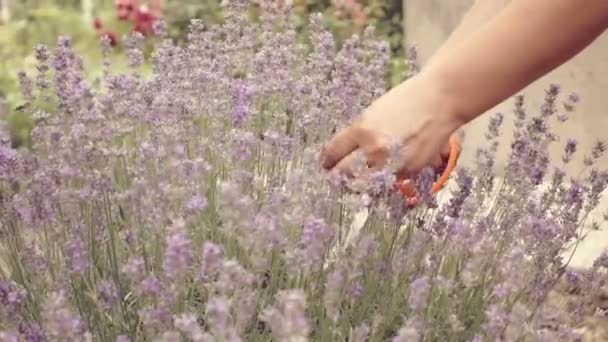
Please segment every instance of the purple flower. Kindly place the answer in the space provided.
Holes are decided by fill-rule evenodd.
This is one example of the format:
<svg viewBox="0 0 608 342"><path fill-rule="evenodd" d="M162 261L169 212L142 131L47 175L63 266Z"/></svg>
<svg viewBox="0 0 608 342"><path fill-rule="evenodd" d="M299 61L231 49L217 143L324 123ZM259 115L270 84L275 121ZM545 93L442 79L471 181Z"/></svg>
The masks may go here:
<svg viewBox="0 0 608 342"><path fill-rule="evenodd" d="M349 293L351 299L354 300L360 299L364 292L364 290L360 282L361 281L355 281L350 288Z"/></svg>
<svg viewBox="0 0 608 342"><path fill-rule="evenodd" d="M121 335L117 336L117 337L115 342L131 342L130 338L128 336L124 335Z"/></svg>
<svg viewBox="0 0 608 342"><path fill-rule="evenodd" d="M608 148L608 145L603 141L597 141L592 149L591 154L591 156L586 156L584 160L584 164L587 166L590 166L594 164L596 160L600 159Z"/></svg>
<svg viewBox="0 0 608 342"><path fill-rule="evenodd" d="M537 185L541 184L545 175L545 171L547 171L543 168L539 167L535 167L537 166L531 168L529 175L529 179L532 185Z"/></svg>
<svg viewBox="0 0 608 342"><path fill-rule="evenodd" d="M41 63L45 62L49 59L50 55L47 47L43 44L37 44L35 48L35 57L37 61Z"/></svg>
<svg viewBox="0 0 608 342"><path fill-rule="evenodd" d="M432 195L432 186L435 181L437 177L437 172L433 168L427 167L420 172L416 178L416 191L421 201L421 202L425 203L430 206L434 205L433 200L435 199Z"/></svg>
<svg viewBox="0 0 608 342"><path fill-rule="evenodd" d="M0 303L3 309L7 311L10 314L16 313L19 308L23 305L27 295L27 291L17 284L5 281L0 281Z"/></svg>
<svg viewBox="0 0 608 342"><path fill-rule="evenodd" d="M149 307L141 309L138 314L141 318L143 324L147 327L162 328L163 326L165 327L171 322L172 318L171 311L167 308L162 306L157 308L151 308Z"/></svg>
<svg viewBox="0 0 608 342"><path fill-rule="evenodd" d="M524 105L525 105L525 99L524 95L520 94L519 94L514 97L515 99L515 107L514 111L516 115L517 122L516 123L516 127L520 127L521 124L526 117L526 113Z"/></svg>
<svg viewBox="0 0 608 342"><path fill-rule="evenodd" d="M251 255L252 261L257 265L261 261L258 259L263 259L266 254L266 252L284 246L286 239L284 231L283 232L276 216L268 210L266 210L258 213L253 219L253 229L251 237L247 243L257 250L252 252Z"/></svg>
<svg viewBox="0 0 608 342"><path fill-rule="evenodd" d="M162 290L162 286L160 282L157 278L153 276L149 276L143 280L142 281L140 286L142 294L150 296L156 296L160 294Z"/></svg>
<svg viewBox="0 0 608 342"><path fill-rule="evenodd" d="M122 266L122 272L126 274L130 279L135 280L142 278L144 276L145 266L144 259L140 257L132 257Z"/></svg>
<svg viewBox="0 0 608 342"><path fill-rule="evenodd" d="M492 291L492 295L497 298L503 300L501 299L506 299L511 293L511 289L509 285L510 284L503 283L496 285Z"/></svg>
<svg viewBox="0 0 608 342"><path fill-rule="evenodd" d="M544 219L540 219L535 217L531 217L528 222L531 235L538 243L542 243L548 241L550 241L556 237L559 232L558 227L554 223Z"/></svg>
<svg viewBox="0 0 608 342"><path fill-rule="evenodd" d="M449 217L447 217L440 221L436 221L434 228L435 232L440 235L443 233L443 229L446 229L447 237L456 241L461 240L465 240L470 235L468 229L462 220Z"/></svg>
<svg viewBox="0 0 608 342"><path fill-rule="evenodd" d="M564 194L564 200L566 207L572 207L579 203L583 201L584 192L584 188L576 181L572 181L569 187Z"/></svg>
<svg viewBox="0 0 608 342"><path fill-rule="evenodd" d="M142 48L144 41L144 36L139 32L135 31L127 36L124 40L124 45L127 57L128 57L128 65L133 68L141 66L144 62L144 58Z"/></svg>
<svg viewBox="0 0 608 342"><path fill-rule="evenodd" d="M345 283L345 271L340 268L336 268L329 273L326 280L325 286L324 299L324 306L329 316L329 318L335 321L339 318L340 307L342 300L342 291L344 287Z"/></svg>
<svg viewBox="0 0 608 342"><path fill-rule="evenodd" d="M599 159L604 153L608 148L605 142L601 141L597 141L592 150L592 157L595 159Z"/></svg>
<svg viewBox="0 0 608 342"><path fill-rule="evenodd" d="M73 312L69 306L67 297L63 291L51 293L50 295L45 303L43 312L45 323L44 328L48 338L52 340L85 340L85 336L88 334L85 323L78 315Z"/></svg>
<svg viewBox="0 0 608 342"><path fill-rule="evenodd" d="M165 38L167 34L167 24L165 20L161 19L156 19L153 24L153 27L152 27L154 35L160 37Z"/></svg>
<svg viewBox="0 0 608 342"><path fill-rule="evenodd" d="M486 138L489 140L499 137L500 133L500 128L504 120L504 116L503 114L499 112L494 115L490 119L488 127L488 133L486 133Z"/></svg>
<svg viewBox="0 0 608 342"><path fill-rule="evenodd" d="M306 297L303 291L296 289L292 290L282 290L277 293L275 304L271 307L264 310L260 315L260 319L269 325L273 338L279 341L296 340L304 340L308 338L311 330L311 328L305 314L306 306Z"/></svg>
<svg viewBox="0 0 608 342"><path fill-rule="evenodd" d="M526 128L527 132L531 139L536 140L540 139L542 136L546 135L549 130L548 124L544 117L532 117Z"/></svg>
<svg viewBox="0 0 608 342"><path fill-rule="evenodd" d="M12 180L13 177L18 176L22 168L21 159L17 151L9 147L3 146L0 145L0 181Z"/></svg>
<svg viewBox="0 0 608 342"><path fill-rule="evenodd" d="M325 60L325 61L333 55L335 47L335 43L333 35L326 30L323 23L323 16L319 13L311 13L309 19L311 27L313 31L312 37L314 42L314 47L316 50L315 57L320 60L315 60L315 62L321 62L321 60Z"/></svg>
<svg viewBox="0 0 608 342"><path fill-rule="evenodd" d="M90 264L88 254L86 250L86 247L80 238L75 237L65 243L64 248L64 254L66 258L66 261L69 272L75 274L82 274L88 270Z"/></svg>
<svg viewBox="0 0 608 342"><path fill-rule="evenodd" d="M446 209L446 215L452 218L459 218L464 202L470 195L472 191L473 183L473 176L466 169L460 168L456 172L456 183L458 188L449 201L449 205Z"/></svg>
<svg viewBox="0 0 608 342"><path fill-rule="evenodd" d="M19 71L18 74L18 81L21 89L21 93L25 100L29 102L33 101L34 100L33 91L33 83L32 81L27 75L24 71Z"/></svg>
<svg viewBox="0 0 608 342"><path fill-rule="evenodd" d="M567 143L565 147L564 155L562 157L562 161L563 159L564 163L568 163L572 158L573 154L576 152L577 142L575 139L568 139Z"/></svg>
<svg viewBox="0 0 608 342"><path fill-rule="evenodd" d="M255 286L255 278L253 274L245 269L235 260L225 260L219 273L219 277L217 281L218 288L225 293L229 293L239 289L241 290Z"/></svg>
<svg viewBox="0 0 608 342"><path fill-rule="evenodd" d="M185 223L182 221L177 221L174 226L170 227L170 231L166 238L166 242L167 246L165 252L163 267L164 273L166 277L172 280L176 280L176 278L186 273L191 265L192 261L191 250L191 242L187 234Z"/></svg>
<svg viewBox="0 0 608 342"><path fill-rule="evenodd" d="M579 103L580 101L580 97L577 93L573 92L571 92L563 103L564 107L568 112L572 112Z"/></svg>
<svg viewBox="0 0 608 342"><path fill-rule="evenodd" d="M251 132L239 131L233 131L231 136L233 141L233 147L232 154L234 159L238 161L243 161L251 159L253 155L254 150L254 146L256 142L256 138Z"/></svg>
<svg viewBox="0 0 608 342"><path fill-rule="evenodd" d="M506 314L503 308L496 304L492 304L485 310L485 321L482 326L482 328L486 336L491 337L497 337L500 332L504 329L508 322Z"/></svg>
<svg viewBox="0 0 608 342"><path fill-rule="evenodd" d="M408 319L402 327L398 331L396 336L392 340L392 342L403 342L418 341L423 333L423 330L421 326L420 322L414 319Z"/></svg>
<svg viewBox="0 0 608 342"><path fill-rule="evenodd" d="M302 228L302 232L298 248L294 252L293 259L294 266L300 270L306 272L318 270L324 258L330 243L333 241L334 235L333 229L326 224L324 220L312 216L308 216L305 221Z"/></svg>
<svg viewBox="0 0 608 342"><path fill-rule="evenodd" d="M18 334L14 332L6 331L0 331L0 339L4 342L19 342L20 340Z"/></svg>
<svg viewBox="0 0 608 342"><path fill-rule="evenodd" d="M202 342L213 341L212 337L208 334L203 331L198 322L196 315L189 313L184 313L179 315L174 318L174 324L176 328L188 336L192 341L197 342Z"/></svg>
<svg viewBox="0 0 608 342"><path fill-rule="evenodd" d="M203 196L199 195L194 195L186 204L186 210L191 213L199 213L205 209L207 208L207 201Z"/></svg>
<svg viewBox="0 0 608 342"><path fill-rule="evenodd" d="M269 130L264 133L264 141L267 146L269 146L273 153L277 153L276 154L281 157L287 157L292 154L290 153L293 144L293 140L288 136L274 130Z"/></svg>
<svg viewBox="0 0 608 342"><path fill-rule="evenodd" d="M430 285L427 276L421 276L413 281L410 285L410 291L408 300L409 306L411 310L416 311L423 309L427 302L427 298L429 294L430 289Z"/></svg>
<svg viewBox="0 0 608 342"><path fill-rule="evenodd" d="M608 171L600 171L596 169L592 169L589 174L587 178L587 182L589 183L589 190L587 202L585 206L585 210L589 212L599 205L600 199L604 191L608 185Z"/></svg>
<svg viewBox="0 0 608 342"><path fill-rule="evenodd" d="M97 285L97 289L98 303L104 310L108 310L114 307L120 303L120 298L118 289L114 283L109 281L100 281Z"/></svg>
<svg viewBox="0 0 608 342"><path fill-rule="evenodd" d="M603 268L608 269L608 251L604 251L601 255L601 256L596 259L593 264L593 268Z"/></svg>
<svg viewBox="0 0 608 342"><path fill-rule="evenodd" d="M406 58L408 67L407 78L411 78L412 77L418 73L420 69L418 58L418 49L416 45L410 45L407 49L407 53Z"/></svg>
<svg viewBox="0 0 608 342"><path fill-rule="evenodd" d="M236 341L238 335L232 324L232 318L229 301L223 297L212 297L207 302L206 309L205 311L207 324L211 333L218 339L229 341Z"/></svg>
<svg viewBox="0 0 608 342"><path fill-rule="evenodd" d="M201 280L206 282L216 278L218 270L222 267L224 252L223 247L209 241L205 241L203 244L202 249L200 264L200 273L199 275Z"/></svg>
<svg viewBox="0 0 608 342"><path fill-rule="evenodd" d="M52 66L54 70L54 78L55 94L57 97L59 108L69 113L76 113L79 109L79 102L81 98L86 92L87 87L82 74L82 60L75 55L72 46L71 38L66 36L60 36L57 41L57 45L52 57Z"/></svg>
<svg viewBox="0 0 608 342"><path fill-rule="evenodd" d="M38 323L34 323L20 322L18 328L18 330L22 337L28 342L46 342L45 334L42 328Z"/></svg>
<svg viewBox="0 0 608 342"><path fill-rule="evenodd" d="M555 113L556 108L555 107L555 102L558 96L561 91L561 87L556 84L550 84L549 88L544 92L546 93L545 100L541 107L541 116L545 117L549 116Z"/></svg>
<svg viewBox="0 0 608 342"><path fill-rule="evenodd" d="M253 87L245 81L242 81L237 83L234 96L235 100L234 107L232 113L232 123L235 127L239 127L243 124L247 117L247 114L249 110L249 106L253 95Z"/></svg>

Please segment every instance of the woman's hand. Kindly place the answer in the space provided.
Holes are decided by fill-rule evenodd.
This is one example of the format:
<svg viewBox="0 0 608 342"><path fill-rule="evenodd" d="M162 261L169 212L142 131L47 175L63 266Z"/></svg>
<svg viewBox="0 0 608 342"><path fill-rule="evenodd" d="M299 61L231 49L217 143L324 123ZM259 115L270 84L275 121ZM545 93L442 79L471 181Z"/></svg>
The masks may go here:
<svg viewBox="0 0 608 342"><path fill-rule="evenodd" d="M446 144L450 135L460 126L474 119L565 62L580 52L608 28L608 0L586 2L584 7L579 0L511 0L501 12L485 25L457 44L450 45L439 55L418 75L406 81L377 100L349 126L336 134L329 142L321 154L324 168L351 175L356 152L362 152L370 169L379 169L386 165L391 144L396 141L403 146L397 153L398 163L397 178L409 177L426 166L430 166L438 161L442 149ZM555 27L560 27L560 34L555 34Z"/></svg>
<svg viewBox="0 0 608 342"><path fill-rule="evenodd" d="M396 142L400 146L396 156L390 156L397 164L397 178L401 179L410 177L426 166L439 166L442 154L446 153L449 136L461 125L452 113L450 101L447 96L443 96L436 82L421 73L396 87L378 99L348 126L335 134L323 149L321 157L324 168L352 177L356 152L361 152L369 168L373 170L381 169L386 166L392 144Z"/></svg>

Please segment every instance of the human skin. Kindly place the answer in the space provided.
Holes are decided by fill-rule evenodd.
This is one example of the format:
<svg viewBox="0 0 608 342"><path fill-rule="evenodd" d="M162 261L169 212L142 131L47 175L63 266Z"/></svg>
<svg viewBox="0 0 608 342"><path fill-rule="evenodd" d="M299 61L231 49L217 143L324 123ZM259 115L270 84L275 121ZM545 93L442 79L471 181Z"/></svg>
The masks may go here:
<svg viewBox="0 0 608 342"><path fill-rule="evenodd" d="M352 176L352 168L358 151L372 170L386 166L391 144L397 141L401 146L397 156L398 178L409 177L426 166L435 165L450 135L461 127L573 57L589 45L608 28L608 0L512 0L504 5L505 1L479 0L472 7L459 27L420 73L395 87L375 101L348 126L336 133L325 146L321 154L322 166L328 170ZM490 14L498 8L496 16Z"/></svg>

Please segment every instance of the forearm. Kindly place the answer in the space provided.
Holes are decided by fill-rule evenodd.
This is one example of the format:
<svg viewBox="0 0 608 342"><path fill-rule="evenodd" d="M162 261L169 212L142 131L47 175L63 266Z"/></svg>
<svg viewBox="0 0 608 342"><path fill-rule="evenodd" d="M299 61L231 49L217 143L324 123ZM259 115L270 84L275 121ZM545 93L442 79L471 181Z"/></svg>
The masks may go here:
<svg viewBox="0 0 608 342"><path fill-rule="evenodd" d="M433 64L424 69L420 76L432 79L438 90L450 104L446 105L462 124L472 120L576 55L608 28L608 0L512 0L504 9L481 29L473 33L459 44L455 44L433 60Z"/></svg>
<svg viewBox="0 0 608 342"><path fill-rule="evenodd" d="M480 29L502 10L510 0L475 0L473 4L462 18L460 23L452 32L444 43L435 52L428 62L428 65L432 65L437 58L455 48L456 46L464 41L474 33Z"/></svg>

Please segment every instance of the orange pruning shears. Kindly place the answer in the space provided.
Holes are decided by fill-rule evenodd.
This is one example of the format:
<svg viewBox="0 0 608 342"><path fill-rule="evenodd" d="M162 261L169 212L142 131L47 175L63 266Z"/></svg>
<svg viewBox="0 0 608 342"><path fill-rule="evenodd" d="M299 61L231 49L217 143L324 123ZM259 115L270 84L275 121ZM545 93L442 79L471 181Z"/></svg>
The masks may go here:
<svg viewBox="0 0 608 342"><path fill-rule="evenodd" d="M456 135L451 135L449 141L448 140L447 153L441 155L445 165L442 172L432 186L431 191L434 194L443 188L449 179L452 172L455 168L461 151L459 141ZM406 203L408 207L413 207L417 205L419 201L414 185L411 179L406 179L397 184L399 191L406 197Z"/></svg>

